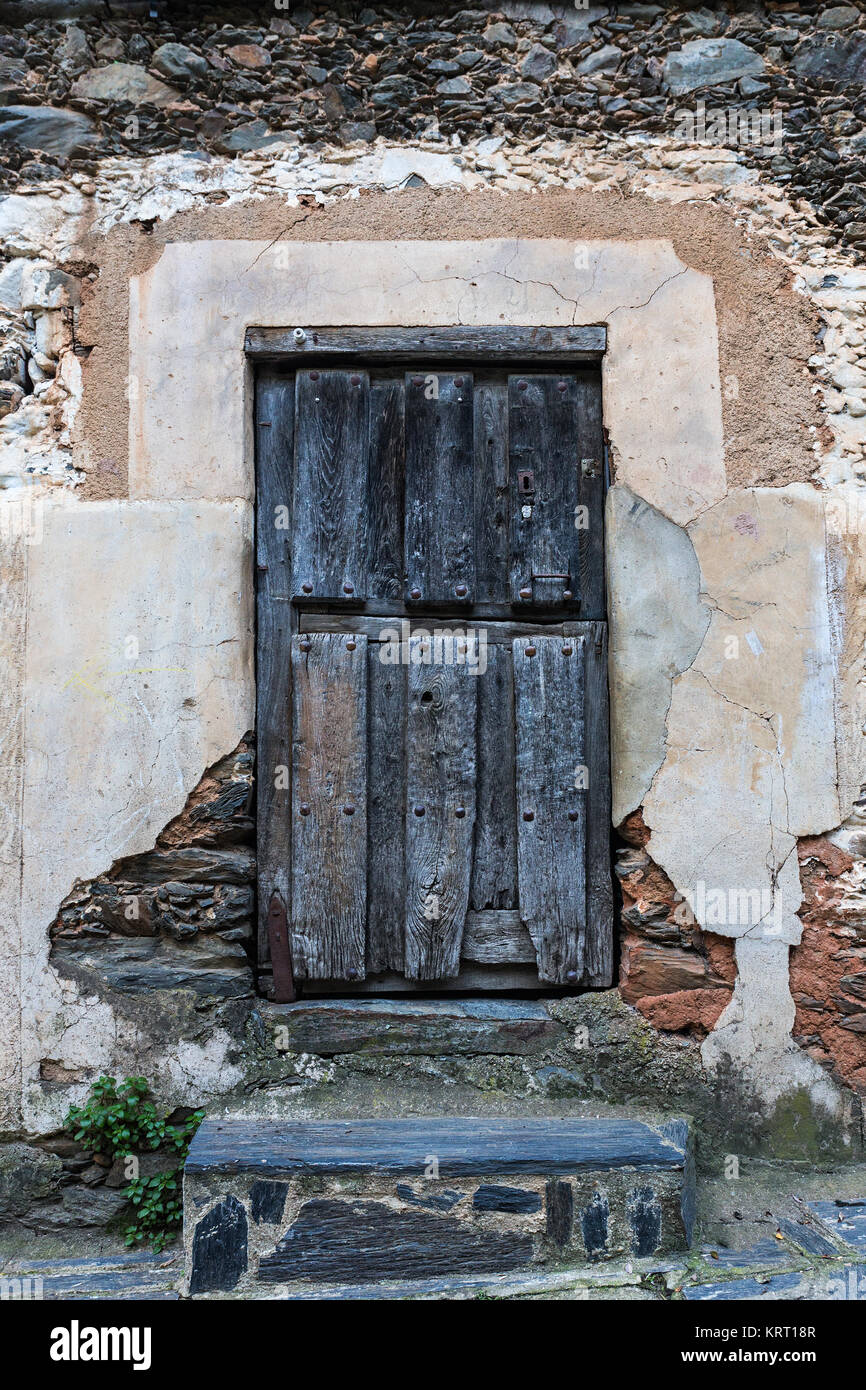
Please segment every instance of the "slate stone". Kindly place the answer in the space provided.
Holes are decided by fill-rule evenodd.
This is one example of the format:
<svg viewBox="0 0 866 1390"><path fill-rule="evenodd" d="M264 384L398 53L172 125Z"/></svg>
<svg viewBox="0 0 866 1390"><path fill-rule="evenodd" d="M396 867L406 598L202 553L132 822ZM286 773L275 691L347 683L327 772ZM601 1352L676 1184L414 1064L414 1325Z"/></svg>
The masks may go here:
<svg viewBox="0 0 866 1390"><path fill-rule="evenodd" d="M75 1230L79 1228L106 1228L131 1209L121 1192L110 1190L104 1185L96 1187L86 1187L75 1184L63 1188L60 1201L36 1203L21 1219L28 1228L38 1232L49 1232L61 1230Z"/></svg>
<svg viewBox="0 0 866 1390"><path fill-rule="evenodd" d="M234 1289L247 1268L247 1250L248 1228L244 1207L233 1195L223 1198L196 1226L193 1241L190 1283L190 1294L218 1291L226 1292Z"/></svg>
<svg viewBox="0 0 866 1390"><path fill-rule="evenodd" d="M688 1301L733 1301L784 1298L791 1298L800 1287L802 1276L797 1273L774 1275L764 1281L753 1278L746 1278L717 1283L712 1283L682 1288L682 1298Z"/></svg>
<svg viewBox="0 0 866 1390"><path fill-rule="evenodd" d="M866 1250L866 1202L839 1201L818 1201L807 1203L809 1209L822 1219L837 1238L858 1249Z"/></svg>
<svg viewBox="0 0 866 1390"><path fill-rule="evenodd" d="M316 1199L303 1204L297 1218L272 1252L261 1257L257 1277L266 1284L291 1281L334 1282L351 1279L367 1284L387 1278L415 1279L443 1273L493 1273L528 1266L533 1256L532 1236L518 1232L486 1230L464 1221L418 1211L395 1211L379 1201Z"/></svg>
<svg viewBox="0 0 866 1390"><path fill-rule="evenodd" d="M626 1201L626 1211L632 1233L632 1252L639 1257L651 1256L659 1249L662 1239L662 1214L661 1205L653 1188L647 1184L636 1188Z"/></svg>
<svg viewBox="0 0 866 1390"><path fill-rule="evenodd" d="M0 1146L0 1222L22 1215L35 1203L50 1196L57 1191L62 1168L60 1159L56 1155L22 1142L14 1142Z"/></svg>
<svg viewBox="0 0 866 1390"><path fill-rule="evenodd" d="M396 1195L402 1200L412 1205L440 1211L450 1211L465 1197L465 1193L452 1189L445 1189L440 1191L420 1192L407 1184L396 1184Z"/></svg>
<svg viewBox="0 0 866 1390"><path fill-rule="evenodd" d="M455 96L470 95L472 92L472 87L469 81L461 76L454 78L445 78L436 84L436 91L445 96Z"/></svg>
<svg viewBox="0 0 866 1390"><path fill-rule="evenodd" d="M10 140L19 147L41 151L52 156L67 158L77 154L85 154L99 143L98 127L92 119L80 112L61 107L11 105L0 108L0 138Z"/></svg>
<svg viewBox="0 0 866 1390"><path fill-rule="evenodd" d="M706 86L723 84L749 76L754 77L763 76L765 69L764 62L760 55L737 39L713 38L690 41L679 50L668 53L663 66L663 78L673 95L681 95Z"/></svg>
<svg viewBox="0 0 866 1390"><path fill-rule="evenodd" d="M511 84L502 84L492 89L491 95L505 106L510 107L529 102L537 102L541 95L541 88L536 84L528 82Z"/></svg>
<svg viewBox="0 0 866 1390"><path fill-rule="evenodd" d="M779 1228L787 1239L805 1253L820 1256L833 1256L839 1253L836 1245L829 1237L803 1223L782 1217L779 1221Z"/></svg>
<svg viewBox="0 0 866 1390"><path fill-rule="evenodd" d="M272 132L264 120L258 118L234 128L230 133L216 137L214 147L219 153L230 154L242 153L264 148L284 142L285 136Z"/></svg>
<svg viewBox="0 0 866 1390"><path fill-rule="evenodd" d="M822 9L816 17L816 23L819 28L840 29L857 23L861 14L858 8L852 5L837 5Z"/></svg>
<svg viewBox="0 0 866 1390"><path fill-rule="evenodd" d="M597 72L613 72L618 68L623 56L622 50L614 45L606 45L590 54L576 65L577 72L583 76Z"/></svg>
<svg viewBox="0 0 866 1390"><path fill-rule="evenodd" d="M546 1185L545 1197L546 1219L546 1236L556 1246L561 1249L567 1246L572 1236L574 1207L572 1184L556 1179L550 1179Z"/></svg>
<svg viewBox="0 0 866 1390"><path fill-rule="evenodd" d="M26 62L22 59L3 55L0 59L0 106L4 106L25 96L28 89L28 68Z"/></svg>
<svg viewBox="0 0 866 1390"><path fill-rule="evenodd" d="M341 125L339 129L340 137L343 143L349 144L357 141L364 142L372 142L376 137L377 132L375 124L371 122L362 122L347 122Z"/></svg>
<svg viewBox="0 0 866 1390"><path fill-rule="evenodd" d="M103 67L91 69L80 76L72 86L72 95L83 99L110 102L129 102L135 105L149 104L159 107L178 99L180 93L148 73L146 69L135 64L116 62Z"/></svg>
<svg viewBox="0 0 866 1390"><path fill-rule="evenodd" d="M257 1224L265 1223L272 1224L278 1223L282 1219L289 1185L280 1182L266 1181L258 1181L253 1183L250 1189L251 1206L250 1211L253 1222Z"/></svg>
<svg viewBox="0 0 866 1390"><path fill-rule="evenodd" d="M625 1168L648 1172L683 1174L686 1185L691 1181L686 1122L670 1121L656 1129L644 1122L620 1118L595 1119L516 1117L425 1117L386 1119L256 1121L236 1116L205 1119L192 1140L185 1167L187 1174L254 1172L257 1178L285 1177L298 1173L337 1176L372 1172L416 1179L423 1168L423 1155L437 1154L440 1178L570 1174Z"/></svg>
<svg viewBox="0 0 866 1390"><path fill-rule="evenodd" d="M580 1221L584 1247L588 1256L592 1258L605 1252L607 1247L610 1211L609 1202L606 1196L596 1191L592 1200L580 1213Z"/></svg>
<svg viewBox="0 0 866 1390"><path fill-rule="evenodd" d="M165 850L156 850L124 859L115 866L114 877L120 881L145 885L166 883L172 881L202 883L251 883L255 876L255 857L251 849L237 848L231 850L189 847ZM251 124L263 126L264 122L255 122Z"/></svg>
<svg viewBox="0 0 866 1390"><path fill-rule="evenodd" d="M492 1184L481 1184L473 1195L473 1207L478 1210L493 1211L512 1213L533 1213L541 1210L542 1202L541 1195L535 1191Z"/></svg>
<svg viewBox="0 0 866 1390"><path fill-rule="evenodd" d="M525 78L536 81L542 81L554 71L557 65L556 57L551 51L542 45L536 43L531 48L522 62L520 67L521 75Z"/></svg>
<svg viewBox="0 0 866 1390"><path fill-rule="evenodd" d="M77 26L71 24L67 26L63 41L60 45L57 56L61 67L67 74L74 76L91 66L93 58L85 32Z"/></svg>
<svg viewBox="0 0 866 1390"><path fill-rule="evenodd" d="M479 1053L502 1055L529 1055L544 1052L566 1037L564 1028L550 1017L543 1005L531 1000L356 1000L313 1000L265 1009L269 1024L284 1029L285 1050L325 1055L360 1052L389 1054L460 1055Z"/></svg>
<svg viewBox="0 0 866 1390"><path fill-rule="evenodd" d="M859 31L845 37L835 33L825 33L803 41L793 60L792 66L795 73L808 80L857 87L866 86L866 35Z"/></svg>
<svg viewBox="0 0 866 1390"><path fill-rule="evenodd" d="M183 44L170 42L162 45L154 51L150 65L171 82L184 83L192 79L205 77L210 70L207 59Z"/></svg>
<svg viewBox="0 0 866 1390"><path fill-rule="evenodd" d="M159 937L126 938L108 937L100 939L58 937L54 939L52 958L56 966L83 968L99 976L106 985L123 993L138 994L163 989L173 991L186 989L207 997L240 998L253 994L252 971L244 948L217 937L200 937L183 944Z"/></svg>

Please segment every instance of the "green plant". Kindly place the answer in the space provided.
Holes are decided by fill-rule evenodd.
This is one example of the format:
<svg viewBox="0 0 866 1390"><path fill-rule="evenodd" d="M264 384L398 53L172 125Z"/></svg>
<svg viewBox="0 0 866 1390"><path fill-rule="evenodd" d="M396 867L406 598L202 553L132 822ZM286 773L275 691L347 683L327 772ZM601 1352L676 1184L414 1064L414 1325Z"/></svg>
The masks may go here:
<svg viewBox="0 0 866 1390"><path fill-rule="evenodd" d="M123 1194L135 1209L135 1220L125 1231L125 1244L131 1246L147 1240L158 1253L175 1237L182 1220L181 1182L183 1165L190 1142L204 1115L204 1111L195 1111L180 1123L172 1123L167 1115L162 1117L149 1097L149 1085L144 1077L129 1077L119 1084L113 1077L101 1076L93 1086L84 1106L71 1106L64 1120L64 1127L89 1149L111 1159L135 1157L135 1152L169 1149L178 1155L178 1163L166 1171L146 1176L133 1176Z"/></svg>

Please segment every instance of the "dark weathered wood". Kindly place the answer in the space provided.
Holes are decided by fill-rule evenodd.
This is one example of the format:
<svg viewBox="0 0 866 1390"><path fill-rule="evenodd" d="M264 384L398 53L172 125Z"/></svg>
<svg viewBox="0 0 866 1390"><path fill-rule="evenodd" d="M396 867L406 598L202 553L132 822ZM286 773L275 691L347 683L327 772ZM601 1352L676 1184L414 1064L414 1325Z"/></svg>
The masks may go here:
<svg viewBox="0 0 866 1390"><path fill-rule="evenodd" d="M601 392L595 379L584 375L576 378L579 464L578 486L579 506L587 510L578 514L580 528L578 532L581 614L586 619L606 620L604 537L604 506L605 498L604 445Z"/></svg>
<svg viewBox="0 0 866 1390"><path fill-rule="evenodd" d="M508 461L508 406L505 373L493 378L476 379L474 395L476 593L478 602L506 603L509 598L509 527L510 507Z"/></svg>
<svg viewBox="0 0 866 1390"><path fill-rule="evenodd" d="M298 614L298 630L302 632L335 632L365 635L370 643L393 643L401 640L404 633L422 632L435 635L437 628L450 633L458 631L463 626L483 634L486 645L503 644L510 647L514 637L538 635L575 635L584 631L584 623L575 621L545 622L540 616L532 621L498 621L489 617L477 616L477 605L466 615L399 618L400 607L394 604L394 612L375 615L371 613L356 614L302 610Z"/></svg>
<svg viewBox="0 0 866 1390"><path fill-rule="evenodd" d="M517 907L517 853L515 807L515 758L512 654L509 647L497 642L486 646L486 669L478 678L478 787L470 902L475 910Z"/></svg>
<svg viewBox="0 0 866 1390"><path fill-rule="evenodd" d="M293 1224L272 1252L261 1257L257 1277L266 1284L291 1281L338 1282L350 1279L372 1283L387 1277L408 1279L423 1278L432 1273L480 1273L515 1269L530 1263L534 1254L532 1235L514 1230L499 1231L434 1212L412 1209L395 1210L384 1203L367 1200L318 1198L305 1202Z"/></svg>
<svg viewBox="0 0 866 1390"><path fill-rule="evenodd" d="M541 360L561 354L575 361L598 360L606 349L606 330L604 326L559 327L502 327L335 328L329 327L306 328L304 341L296 342L293 328L248 328L245 337L245 351L253 357L301 359L329 355L397 361L442 357L482 360L498 354Z"/></svg>
<svg viewBox="0 0 866 1390"><path fill-rule="evenodd" d="M331 1120L258 1120L229 1115L207 1117L193 1138L185 1166L187 1174L253 1172L258 1179L314 1173L324 1176L375 1173L421 1178L428 1154L436 1154L440 1178L528 1173L557 1175L625 1168L683 1171L687 1159L684 1147L659 1128L637 1119L613 1116L603 1118L543 1117L458 1117L374 1118Z"/></svg>
<svg viewBox="0 0 866 1390"><path fill-rule="evenodd" d="M359 979L364 976L367 897L367 648L365 639L326 634L311 634L292 638L293 701L292 952L296 977Z"/></svg>
<svg viewBox="0 0 866 1390"><path fill-rule="evenodd" d="M403 589L404 484L404 387L401 379L385 378L370 381L368 529L369 533L369 592L372 599L400 600Z"/></svg>
<svg viewBox="0 0 866 1390"><path fill-rule="evenodd" d="M462 945L462 959L488 965L534 964L536 960L535 948L526 926L521 922L519 910L494 910L470 911L467 916Z"/></svg>
<svg viewBox="0 0 866 1390"><path fill-rule="evenodd" d="M574 985L583 977L586 924L586 792L575 788L579 768L584 765L584 637L563 639L546 636L516 639L513 645L515 703L519 910L536 947L541 981Z"/></svg>
<svg viewBox="0 0 866 1390"><path fill-rule="evenodd" d="M258 952L261 964L270 960L268 916L272 896L276 893L290 912L290 790L288 774L291 760L290 555L294 418L294 393L286 388L286 379L265 368L258 374L256 386L256 573L257 661L256 787Z"/></svg>
<svg viewBox="0 0 866 1390"><path fill-rule="evenodd" d="M402 971L404 962L405 885L404 881L407 667L382 663L380 659L383 650L380 643L369 643L368 650L368 889L367 969L371 974L387 970Z"/></svg>
<svg viewBox="0 0 866 1390"><path fill-rule="evenodd" d="M344 999L305 999L287 1006L262 1005L269 1036L279 1036L281 1051L329 1056L358 1052L389 1055L534 1055L548 1051L566 1040L565 1026L552 1019L542 1003L524 999Z"/></svg>
<svg viewBox="0 0 866 1390"><path fill-rule="evenodd" d="M296 374L296 418L293 520L292 594L312 598L364 598L367 594L368 539L366 502L368 487L369 385L367 373L330 370L302 371Z"/></svg>
<svg viewBox="0 0 866 1390"><path fill-rule="evenodd" d="M475 577L473 439L473 382L470 373L407 373L405 380L406 415L405 482L406 512L405 535L405 596L408 602L475 601Z"/></svg>
<svg viewBox="0 0 866 1390"><path fill-rule="evenodd" d="M432 645L417 636L411 638L407 730L406 887L405 973L409 979L436 980L458 975L461 941L468 905L475 806L476 756L476 679L465 665L422 665Z"/></svg>
<svg viewBox="0 0 866 1390"><path fill-rule="evenodd" d="M508 377L510 478L513 497L511 535L512 601L519 604L531 603L544 606L574 604L580 601L580 533L576 526L579 497L579 467L578 390L575 375L527 373ZM531 490L523 492L518 474L532 473ZM524 507L531 509L531 515L523 516Z"/></svg>
<svg viewBox="0 0 866 1390"><path fill-rule="evenodd" d="M585 656L585 762L588 770L587 809L587 932L585 963L585 982L593 986L610 986L614 981L614 910L611 835L611 808L609 710L607 670L607 623L595 622L588 625Z"/></svg>

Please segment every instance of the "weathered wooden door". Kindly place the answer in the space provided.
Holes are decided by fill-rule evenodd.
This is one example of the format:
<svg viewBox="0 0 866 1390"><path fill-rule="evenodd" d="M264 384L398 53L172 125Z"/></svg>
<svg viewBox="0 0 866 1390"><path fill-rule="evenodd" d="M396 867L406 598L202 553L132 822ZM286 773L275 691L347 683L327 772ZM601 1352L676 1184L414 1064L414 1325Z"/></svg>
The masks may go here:
<svg viewBox="0 0 866 1390"><path fill-rule="evenodd" d="M258 773L259 893L263 975L276 997L332 990L497 989L610 984L612 948L606 640L603 563L604 458L599 371L572 360L444 360L440 353L402 364L359 354L349 366L334 357L263 365L257 373Z"/></svg>

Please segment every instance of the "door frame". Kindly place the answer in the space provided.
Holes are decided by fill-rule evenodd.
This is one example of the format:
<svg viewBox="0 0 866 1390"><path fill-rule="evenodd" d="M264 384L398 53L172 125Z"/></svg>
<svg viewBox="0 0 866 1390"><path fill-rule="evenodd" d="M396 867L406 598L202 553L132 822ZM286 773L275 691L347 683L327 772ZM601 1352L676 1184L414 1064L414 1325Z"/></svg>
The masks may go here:
<svg viewBox="0 0 866 1390"><path fill-rule="evenodd" d="M262 707L291 708L290 640L298 624L298 614L292 603L285 543L273 525L263 526L259 520L281 506L291 510L293 439L281 432L279 421L266 419L268 397L300 363L386 365L445 359L457 365L496 364L515 368L600 366L608 344L605 325L565 327L509 326L480 327L321 327L317 328L249 327L245 334L245 354L254 372L255 510L254 574L256 601L256 857L257 976L259 994L281 1004L296 999L291 957L290 914L291 815L291 729L288 717L281 726L259 717ZM593 798L592 822L610 828L609 720L604 720L604 735L594 761L607 764L607 778L590 778L590 786L600 781ZM613 950L612 931L593 964L589 984L610 984ZM429 993L440 994L461 987L452 982L439 982ZM607 447L603 459L605 491L609 485ZM262 769L285 770L278 780L271 770L264 779ZM602 641L607 637L605 620L599 620ZM376 990L384 995L393 992L386 983ZM556 987L537 986L545 993ZM608 886L612 905L612 875Z"/></svg>

